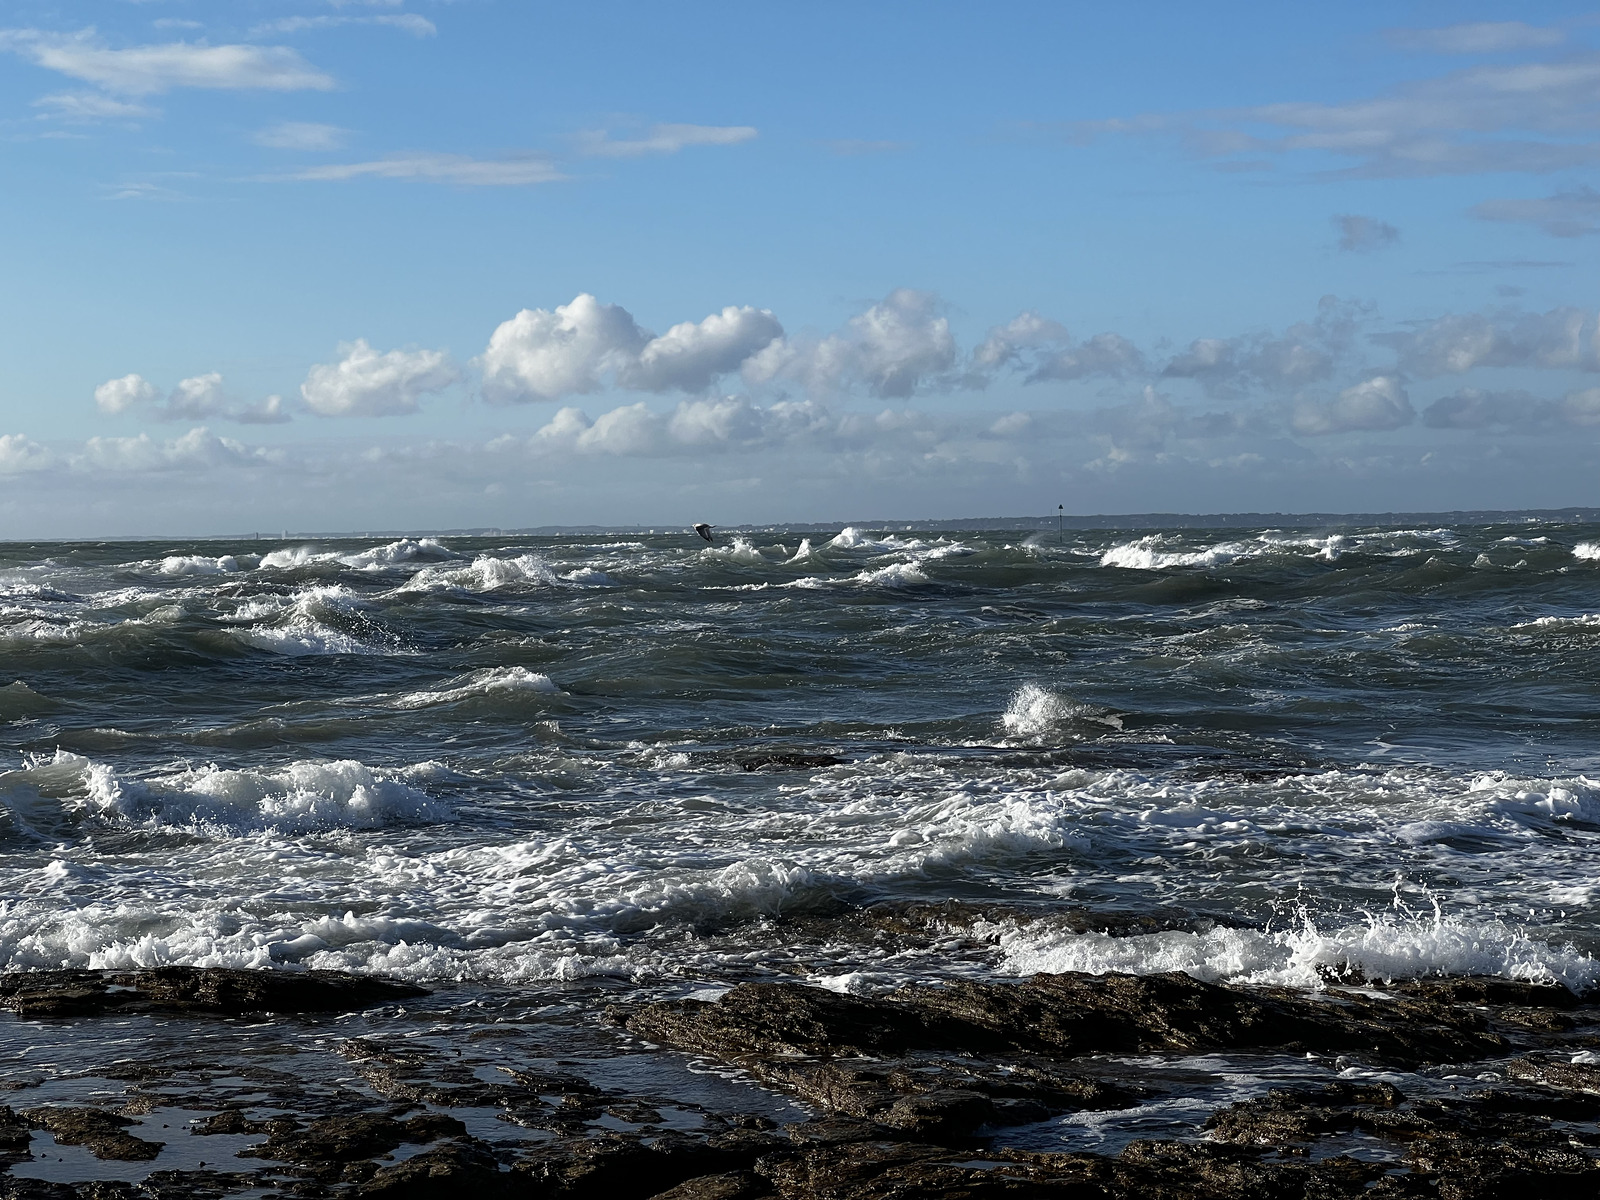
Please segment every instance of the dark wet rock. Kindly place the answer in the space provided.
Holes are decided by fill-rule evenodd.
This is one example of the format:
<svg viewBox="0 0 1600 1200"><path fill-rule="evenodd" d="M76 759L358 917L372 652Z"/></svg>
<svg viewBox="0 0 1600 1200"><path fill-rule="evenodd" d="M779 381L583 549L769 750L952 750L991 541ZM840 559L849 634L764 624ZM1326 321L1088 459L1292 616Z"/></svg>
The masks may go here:
<svg viewBox="0 0 1600 1200"><path fill-rule="evenodd" d="M947 985L906 987L883 999L848 996L798 984L742 984L714 1002L686 1001L656 1004L618 1015L629 1032L654 1042L731 1059L793 1055L903 1055L916 1050L1029 1053L1068 1058L1090 1053L1202 1053L1228 1049L1271 1049L1363 1054L1395 1063L1472 1061L1505 1051L1508 1044L1476 1011L1453 1003L1405 998L1379 1000L1351 992L1321 1000L1283 989L1250 989L1207 984L1180 973L1150 975L1039 974L1019 984L956 982Z"/></svg>
<svg viewBox="0 0 1600 1200"><path fill-rule="evenodd" d="M8 1106L0 1106L0 1155L8 1155L27 1154L31 1137L31 1128L29 1123Z"/></svg>
<svg viewBox="0 0 1600 1200"><path fill-rule="evenodd" d="M79 1200L78 1192L69 1184L35 1179L0 1176L0 1200Z"/></svg>
<svg viewBox="0 0 1600 1200"><path fill-rule="evenodd" d="M1506 1074L1513 1079L1560 1089L1600 1095L1600 1064L1594 1064L1526 1057L1514 1060L1506 1065Z"/></svg>
<svg viewBox="0 0 1600 1200"><path fill-rule="evenodd" d="M775 770L799 770L824 768L843 764L845 760L831 755L775 752L741 758L738 763L744 771Z"/></svg>
<svg viewBox="0 0 1600 1200"><path fill-rule="evenodd" d="M1136 1099L1132 1091L1080 1075L1063 1073L1047 1064L1023 1058L993 1061L945 1060L922 1058L889 1062L841 1060L813 1063L763 1060L749 1063L747 1068L758 1078L791 1091L803 1100L835 1114L864 1121L920 1139L964 1138L984 1127L1003 1127L1033 1123L1070 1110L1124 1108Z"/></svg>
<svg viewBox="0 0 1600 1200"><path fill-rule="evenodd" d="M666 1191L658 1193L650 1200L754 1200L771 1194L771 1187L768 1181L748 1170L700 1177L687 1180Z"/></svg>
<svg viewBox="0 0 1600 1200"><path fill-rule="evenodd" d="M90 1016L110 1012L138 1012L166 1010L236 1014L254 1012L308 1013L353 1011L428 994L426 989L392 980L326 971L285 971L170 966L134 971L66 970L0 974L0 1002L23 1017Z"/></svg>
<svg viewBox="0 0 1600 1200"><path fill-rule="evenodd" d="M574 1140L521 1160L512 1169L521 1179L521 1188L558 1197L614 1197L618 1200L646 1200L689 1179L750 1169L761 1156L784 1153L789 1147L783 1138L743 1130L739 1135L703 1140L667 1132L647 1141L637 1136L613 1134Z"/></svg>
<svg viewBox="0 0 1600 1200"><path fill-rule="evenodd" d="M44 1106L23 1110L19 1115L32 1129L48 1131L57 1143L64 1145L82 1145L97 1158L104 1160L142 1161L156 1158L164 1144L145 1140L126 1133L125 1128L135 1122L127 1118L96 1107Z"/></svg>
<svg viewBox="0 0 1600 1200"><path fill-rule="evenodd" d="M466 1134L465 1126L456 1119L438 1114L427 1114L402 1122L391 1117L371 1114L325 1117L311 1122L305 1129L276 1132L265 1142L246 1151L249 1156L300 1163L351 1162L390 1152L405 1142L422 1144L444 1137Z"/></svg>
<svg viewBox="0 0 1600 1200"><path fill-rule="evenodd" d="M514 1176L502 1171L493 1155L482 1143L463 1138L421 1153L393 1166L377 1169L356 1188L356 1195L391 1200L459 1200L464 1192L470 1192L479 1200L490 1200L511 1193Z"/></svg>

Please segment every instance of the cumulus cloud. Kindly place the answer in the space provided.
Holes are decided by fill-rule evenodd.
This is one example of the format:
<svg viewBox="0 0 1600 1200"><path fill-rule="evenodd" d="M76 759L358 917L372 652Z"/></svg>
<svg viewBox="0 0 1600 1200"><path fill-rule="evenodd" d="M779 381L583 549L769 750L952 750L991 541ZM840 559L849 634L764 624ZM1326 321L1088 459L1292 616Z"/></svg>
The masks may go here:
<svg viewBox="0 0 1600 1200"><path fill-rule="evenodd" d="M788 378L796 380L815 394L830 394L860 386L878 398L907 398L923 387L938 386L956 365L957 349L939 299L930 293L902 288L849 320L843 330L821 339L776 340L748 361L743 371L747 380L758 383Z"/></svg>
<svg viewBox="0 0 1600 1200"><path fill-rule="evenodd" d="M624 372L651 339L623 307L601 303L590 294L581 294L568 304L553 309L524 309L495 329L480 361L485 399L498 403L532 400L555 400L567 395L592 393L602 387L602 375Z"/></svg>
<svg viewBox="0 0 1600 1200"><path fill-rule="evenodd" d="M1591 319L1583 310L1559 307L1542 314L1507 312L1489 316L1481 314L1451 314L1423 324L1409 332L1378 335L1375 340L1394 346L1403 371L1425 377L1466 372L1474 369L1520 367L1576 369L1592 364L1586 331Z"/></svg>
<svg viewBox="0 0 1600 1200"><path fill-rule="evenodd" d="M1503 198L1486 201L1475 206L1471 211L1477 217L1488 220L1530 224L1553 236L1565 238L1575 238L1600 232L1600 191L1586 185L1562 190L1544 198Z"/></svg>
<svg viewBox="0 0 1600 1200"><path fill-rule="evenodd" d="M636 457L668 457L707 453L771 451L795 448L845 449L876 440L887 430L923 420L894 414L836 414L814 401L780 401L765 405L755 403L745 396L684 399L671 412L655 412L644 402L617 407L592 420L577 407L564 407L524 443L513 439L505 445L522 445L535 454L566 453Z"/></svg>
<svg viewBox="0 0 1600 1200"><path fill-rule="evenodd" d="M567 178L553 161L541 155L529 155L499 159L477 159L463 155L427 153L392 156L376 160L311 167L284 177L290 180L340 182L363 178L375 178L451 184L462 186L526 186L563 180Z"/></svg>
<svg viewBox="0 0 1600 1200"><path fill-rule="evenodd" d="M1341 214L1331 218L1339 237L1338 248L1344 252L1364 253L1382 249L1399 241L1399 231L1395 226L1375 218L1351 214Z"/></svg>
<svg viewBox="0 0 1600 1200"><path fill-rule="evenodd" d="M459 372L444 352L428 350L379 352L362 339L340 345L341 361L312 366L300 390L307 408L321 416L379 416L402 415L418 411L422 396L443 390L459 380Z"/></svg>
<svg viewBox="0 0 1600 1200"><path fill-rule="evenodd" d="M1291 428L1302 435L1313 436L1356 431L1387 431L1409 425L1416 417L1404 388L1395 376L1376 376L1340 392L1333 400L1324 403L1304 402L1296 406L1291 419Z"/></svg>
<svg viewBox="0 0 1600 1200"><path fill-rule="evenodd" d="M203 470L212 467L270 462L273 458L265 449L249 447L233 439L218 437L204 427L195 427L176 439L161 441L142 434L132 437L91 437L71 460L73 468L98 472L148 473Z"/></svg>
<svg viewBox="0 0 1600 1200"><path fill-rule="evenodd" d="M103 413L113 415L125 412L137 406L151 404L159 398L159 391L139 374L129 374L100 384L94 391L96 406Z"/></svg>
<svg viewBox="0 0 1600 1200"><path fill-rule="evenodd" d="M1366 314L1360 307L1329 296L1321 299L1316 319L1292 325L1279 336L1261 332L1226 338L1200 338L1166 364L1161 372L1164 377L1192 379L1213 395L1228 396L1254 390L1282 393L1330 378L1338 365L1352 350L1357 329Z"/></svg>
<svg viewBox="0 0 1600 1200"><path fill-rule="evenodd" d="M1386 31L1385 38L1397 48L1445 54L1485 54L1557 46L1566 40L1564 32L1556 28L1533 26L1519 21L1463 23L1445 27L1413 29L1393 29Z"/></svg>
<svg viewBox="0 0 1600 1200"><path fill-rule="evenodd" d="M37 65L98 86L110 92L131 95L155 94L178 88L291 91L332 89L335 81L289 48L238 44L213 45L179 42L111 49L91 29L70 35L30 29L0 30L0 47L25 57Z"/></svg>
<svg viewBox="0 0 1600 1200"><path fill-rule="evenodd" d="M256 132L251 138L256 144L271 148L304 151L330 151L342 148L349 131L334 125L306 122L281 122Z"/></svg>
<svg viewBox="0 0 1600 1200"><path fill-rule="evenodd" d="M783 328L770 311L729 306L697 323L687 322L672 326L666 333L645 343L635 360L622 368L618 377L623 386L649 391L700 391L708 388L716 378L738 370L746 360L783 336Z"/></svg>
<svg viewBox="0 0 1600 1200"><path fill-rule="evenodd" d="M279 423L290 419L279 397L272 397L253 405L233 401L224 390L222 374L210 372L181 380L164 398L157 387L138 374L131 374L100 384L93 393L98 411L108 415L117 415L136 411L159 420L199 420L219 417L244 423Z"/></svg>
<svg viewBox="0 0 1600 1200"><path fill-rule="evenodd" d="M564 396L590 393L609 385L636 391L705 391L718 377L735 372L755 355L783 336L782 326L769 310L729 306L699 322L682 322L658 337L640 327L628 311L616 305L602 304L593 295L584 294L552 310L526 309L496 328L480 361L485 397L495 403L558 399Z"/></svg>
<svg viewBox="0 0 1600 1200"><path fill-rule="evenodd" d="M614 139L604 130L584 132L577 139L580 153L591 156L625 158L656 154L673 154L692 146L722 146L735 145L755 139L759 130L750 126L708 126L689 124L656 124L642 137Z"/></svg>
<svg viewBox="0 0 1600 1200"><path fill-rule="evenodd" d="M53 456L41 446L22 434L0 434L0 475L15 475L45 469L53 464Z"/></svg>

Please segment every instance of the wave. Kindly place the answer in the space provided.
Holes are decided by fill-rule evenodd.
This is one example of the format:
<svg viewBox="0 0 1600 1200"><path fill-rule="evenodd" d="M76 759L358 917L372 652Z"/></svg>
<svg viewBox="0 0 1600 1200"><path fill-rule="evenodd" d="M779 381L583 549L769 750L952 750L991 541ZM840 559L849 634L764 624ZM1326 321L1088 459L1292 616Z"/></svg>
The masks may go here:
<svg viewBox="0 0 1600 1200"><path fill-rule="evenodd" d="M1340 922L1336 917L1317 920L1302 912L1293 926L1280 930L1214 928L1200 932L1172 931L1126 936L1047 929L1042 923L1001 930L1002 970L1013 975L1068 972L1149 974L1179 970L1203 981L1286 986L1309 989L1325 987L1329 977L1390 981L1441 975L1493 975L1528 981L1559 982L1582 994L1600 984L1600 961L1568 945L1555 945L1531 936L1526 929L1502 919L1416 914L1397 904L1393 912L1369 913L1359 920Z"/></svg>
<svg viewBox="0 0 1600 1200"><path fill-rule="evenodd" d="M364 603L352 590L342 586L316 586L285 596L274 595L258 597L238 607L224 620L232 637L247 646L289 656L371 654L395 652L397 640L363 613Z"/></svg>
<svg viewBox="0 0 1600 1200"><path fill-rule="evenodd" d="M239 572L241 568L239 560L230 554L216 557L175 555L164 558L156 568L160 574L171 576L198 575L210 575Z"/></svg>
<svg viewBox="0 0 1600 1200"><path fill-rule="evenodd" d="M453 680L445 688L406 693L388 701L393 708L410 709L453 703L477 697L513 694L561 694L561 690L548 676L520 666L502 668L490 668L472 672Z"/></svg>
<svg viewBox="0 0 1600 1200"><path fill-rule="evenodd" d="M413 783L443 773L438 764L426 763L394 771L371 768L352 760L292 762L275 769L237 770L208 765L137 778L125 777L110 765L58 749L52 757L33 756L21 770L0 774L0 793L9 801L16 795L59 798L65 815L90 816L119 823L239 832L266 831L285 835L342 829L371 829L396 824L431 824L454 819L451 807L414 787ZM22 816L25 823L39 815L37 798Z"/></svg>
<svg viewBox="0 0 1600 1200"><path fill-rule="evenodd" d="M1574 546L1572 550L1573 557L1582 561L1595 561L1600 560L1600 542L1582 542Z"/></svg>
<svg viewBox="0 0 1600 1200"><path fill-rule="evenodd" d="M485 593L523 586L561 586L562 582L543 558L533 554L525 554L510 558L501 558L482 554L465 566L439 565L424 567L399 587L399 592L444 592Z"/></svg>
<svg viewBox="0 0 1600 1200"><path fill-rule="evenodd" d="M1104 710L1063 697L1035 684L1026 684L1015 693L1000 721L1008 735L1026 742L1038 742L1059 730L1062 726L1075 721L1094 721L1118 729L1122 729L1122 720Z"/></svg>

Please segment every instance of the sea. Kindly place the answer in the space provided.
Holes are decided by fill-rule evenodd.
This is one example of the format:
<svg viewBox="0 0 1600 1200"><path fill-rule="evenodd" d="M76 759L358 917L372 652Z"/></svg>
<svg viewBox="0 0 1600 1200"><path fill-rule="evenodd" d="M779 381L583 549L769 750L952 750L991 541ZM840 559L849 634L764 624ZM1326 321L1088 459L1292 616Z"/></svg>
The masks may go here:
<svg viewBox="0 0 1600 1200"><path fill-rule="evenodd" d="M866 996L944 978L1014 980L1039 971L1186 972L1202 980L1301 987L1465 973L1600 986L1600 525L1511 516L1493 523L1136 529L817 527L718 532L709 546L686 529L610 534L0 543L0 970L173 964L374 973L424 984L446 997L407 1037L466 1020L552 1020L598 1061L609 1053L599 1011L617 1001L714 996L742 981L783 979ZM13 1020L0 1033L6 1069L65 1074L81 1041ZM860 914L920 912L934 935L890 939ZM132 1023L118 1054L157 1027Z"/></svg>

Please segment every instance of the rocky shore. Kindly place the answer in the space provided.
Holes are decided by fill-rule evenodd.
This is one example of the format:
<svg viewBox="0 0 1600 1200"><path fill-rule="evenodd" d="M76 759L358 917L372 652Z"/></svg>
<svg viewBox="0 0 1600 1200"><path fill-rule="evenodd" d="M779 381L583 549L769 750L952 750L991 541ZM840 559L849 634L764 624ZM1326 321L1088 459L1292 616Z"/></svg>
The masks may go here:
<svg viewBox="0 0 1600 1200"><path fill-rule="evenodd" d="M451 998L396 982L318 972L258 972L173 967L131 972L52 971L0 975L0 998L20 1034L87 1036L103 1022L159 1021L164 1049L53 1076L25 1058L0 1075L0 1197L34 1200L211 1200L225 1196L391 1198L605 1197L620 1200L945 1200L949 1198L1336 1200L1343 1197L1552 1198L1600 1196L1600 1008L1558 986L1484 977L1331 984L1320 993L1210 985L1183 975L1039 975L1020 982L952 982L855 997L793 982L745 982L714 998L606 1005L588 1024L621 1063L664 1061L723 1076L750 1105L704 1105L601 1069L606 1059L512 1053L523 1028L467 1018L462 1004L429 1037L348 1035L337 1014L442 1004ZM1061 1126L1170 1110L1176 1078L1201 1079L1225 1062L1258 1064L1261 1083L1249 1097L1202 1107L1182 1135L1130 1138L1102 1152L1051 1148ZM200 1044L219 1024L245 1050L221 1062ZM312 1021L297 1041L278 1036L284 1021ZM788 1098L791 1120L774 1119L772 1093ZM1293 1067L1300 1082L1272 1085Z"/></svg>

